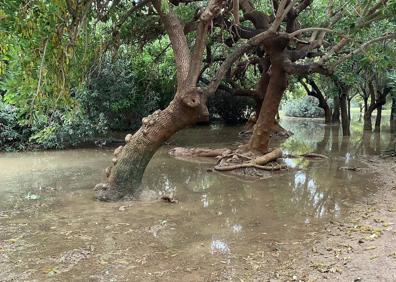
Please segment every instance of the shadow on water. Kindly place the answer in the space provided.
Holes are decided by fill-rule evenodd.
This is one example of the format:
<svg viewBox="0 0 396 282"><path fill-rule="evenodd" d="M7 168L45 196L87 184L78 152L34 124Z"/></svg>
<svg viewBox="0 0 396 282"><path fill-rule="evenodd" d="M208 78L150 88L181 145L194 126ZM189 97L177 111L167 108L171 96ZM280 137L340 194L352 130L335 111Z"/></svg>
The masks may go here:
<svg viewBox="0 0 396 282"><path fill-rule="evenodd" d="M281 144L284 150L293 154L311 152L326 154L331 159L323 161L311 161L304 159L285 159L291 170L275 173L273 177L260 179L239 178L235 176L208 171L212 164L187 162L169 157L166 152L170 147L187 145L219 147L236 146L245 141L237 135L241 128L216 125L187 129L179 133L158 151L145 173L143 184L144 191L172 194L180 201L174 205L156 201L138 202L104 203L94 201L92 188L101 176L101 172L111 158L111 150L92 149L30 153L0 154L0 274L0 280L43 280L55 278L59 280L126 281L178 280L193 281L265 276L267 272L291 251L293 245L305 241L331 219L342 218L354 202L364 201L369 194L375 192L375 186L369 182L370 174L364 177L356 172L338 169L342 167L363 167L358 158L362 155L378 154L392 143L392 136L385 127L381 135L361 133L359 121L353 121L351 138L343 138L338 126L326 126L315 120L300 120L283 118L282 125L295 134Z"/></svg>

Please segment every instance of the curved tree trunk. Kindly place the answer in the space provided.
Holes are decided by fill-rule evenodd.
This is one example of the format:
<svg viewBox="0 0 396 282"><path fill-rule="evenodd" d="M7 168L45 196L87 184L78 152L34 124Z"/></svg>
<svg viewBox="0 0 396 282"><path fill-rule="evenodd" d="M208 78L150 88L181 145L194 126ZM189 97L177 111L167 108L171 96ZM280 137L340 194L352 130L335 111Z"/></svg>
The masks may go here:
<svg viewBox="0 0 396 282"><path fill-rule="evenodd" d="M307 82L311 85L312 89L311 91L307 86L304 81L300 80L301 85L302 84L306 91L308 95L317 98L319 102L319 107L323 109L324 113L325 121L326 125L332 123L332 115L331 110L328 104L326 99L317 85L314 80L308 78Z"/></svg>
<svg viewBox="0 0 396 282"><path fill-rule="evenodd" d="M97 198L104 201L110 201L117 200L127 195L136 195L139 191L141 182L145 169L156 151L161 145L166 140L179 130L195 123L202 117L202 107L191 107L187 105L181 99L179 95L177 95L167 108L162 111L157 111L142 120L142 126L134 135L128 134L125 139L126 143L125 146L117 148L114 153L113 166L105 170L108 177L107 182L98 184L95 188L97 191Z"/></svg>
<svg viewBox="0 0 396 282"><path fill-rule="evenodd" d="M331 110L327 102L327 101L322 92L317 85L314 80L310 80L308 81L312 87L313 90L311 95L315 97L319 100L319 107L320 107L324 110L325 122L327 124L333 123L332 122L332 115Z"/></svg>
<svg viewBox="0 0 396 282"><path fill-rule="evenodd" d="M205 49L207 35L213 19L219 14L224 0L211 0L201 13L196 29L196 37L191 51L184 30L184 26L182 22L172 9L165 9L160 1L151 1L159 16L169 37L174 55L176 69L177 89L176 94L169 106L162 111L157 111L142 120L142 127L133 135L129 135L125 138L126 146L115 149L112 167L106 169L107 182L96 185L97 198L104 201L117 200L127 195L136 195L139 190L142 178L146 167L154 154L161 144L179 130L195 123L200 120L207 119L209 115L206 103L210 90L204 91L196 86L200 75L203 54ZM234 63L233 59L229 62Z"/></svg>

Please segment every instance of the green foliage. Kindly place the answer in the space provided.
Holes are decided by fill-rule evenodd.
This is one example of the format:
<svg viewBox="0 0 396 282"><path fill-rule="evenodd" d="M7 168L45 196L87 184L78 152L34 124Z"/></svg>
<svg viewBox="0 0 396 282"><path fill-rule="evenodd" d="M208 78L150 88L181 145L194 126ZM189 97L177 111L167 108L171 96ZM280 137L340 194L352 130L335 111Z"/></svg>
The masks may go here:
<svg viewBox="0 0 396 282"><path fill-rule="evenodd" d="M324 113L322 109L318 107L318 102L316 98L308 96L305 97L293 100L289 100L285 102L282 108L286 116L295 117L300 117L313 118L322 117Z"/></svg>
<svg viewBox="0 0 396 282"><path fill-rule="evenodd" d="M2 1L0 14L4 15L1 24L1 29L6 31L2 37L2 60L8 62L0 83L1 90L6 91L5 101L18 107L22 115L30 115L35 111L48 112L60 103L72 105L73 101L70 96L70 90L83 82L84 74L89 69L89 64L95 56L95 52L87 52L87 47L95 41L95 36L84 36L89 34L93 34L91 25L86 24L87 18L79 14L75 17L71 16L66 7L66 1L28 1ZM79 13L89 12L89 6L81 5Z"/></svg>
<svg viewBox="0 0 396 282"><path fill-rule="evenodd" d="M0 149L10 150L12 147L17 145L20 149L20 142L22 138L22 131L19 126L18 123L17 109L13 106L6 104L0 100Z"/></svg>
<svg viewBox="0 0 396 282"><path fill-rule="evenodd" d="M169 103L172 98L174 93L172 75L165 68L162 70L157 68L147 60L145 55L137 56L131 61L129 52L117 58L114 62L109 55L91 75L85 87L76 93L76 99L86 111L90 118L97 118L101 113L109 123L110 128L114 130L126 130L135 129L140 126L142 118L157 109L164 107Z"/></svg>
<svg viewBox="0 0 396 282"><path fill-rule="evenodd" d="M165 108L174 95L175 87L175 67L168 37L164 33L158 14L149 6L133 13L127 13L136 3L132 1L68 1L60 0L46 1L0 0L0 93L3 97L1 104L1 147L32 145L47 148L57 148L79 144L105 132L107 127L114 129L133 129L139 126L142 117L158 108ZM326 34L326 46L338 42L341 34L351 39L347 47L351 50L358 48L362 43L395 29L394 17L396 5L394 0L390 1L387 9L378 14L378 19L365 27L357 28L365 9L374 5L373 1L349 1L333 0L334 11L345 11L345 15L332 28L335 32ZM375 71L385 73L393 71L395 58L395 44L374 44L360 55L356 55L337 68L336 77L353 88L365 79L359 72L376 64ZM227 122L236 122L244 120L253 107L253 101L242 97L232 97L223 93L210 98L209 107L212 115L220 117ZM296 116L320 116L321 110L316 107L317 101L303 98L305 91L294 78L290 78L291 87L286 99L295 101L286 102L285 107ZM229 30L213 25L208 39L213 59L226 57L240 42L229 48L222 43L229 37ZM309 8L304 11L298 21L304 26L322 26L328 17L327 10L328 1L313 1ZM189 23L197 14L197 9L202 8L202 2L176 5L161 0L162 7L165 12L172 10L178 15L183 23ZM247 89L254 89L261 73L252 64L234 82ZM326 97L331 98L339 93L331 79L318 76L313 77ZM221 63L215 60L209 64L202 75L212 78ZM259 10L271 14L272 8L269 2L253 0ZM189 47L194 44L195 32L190 32L187 36ZM355 88L349 92L357 93ZM247 58L242 58L239 64ZM334 56L333 61L339 58Z"/></svg>
<svg viewBox="0 0 396 282"><path fill-rule="evenodd" d="M79 110L63 112L58 110L53 112L50 118L44 116L40 116L32 127L33 135L28 139L31 143L45 149L56 149L79 145L85 142L90 141L94 138L105 134L107 131L106 119L102 113L95 119L88 119L85 113Z"/></svg>

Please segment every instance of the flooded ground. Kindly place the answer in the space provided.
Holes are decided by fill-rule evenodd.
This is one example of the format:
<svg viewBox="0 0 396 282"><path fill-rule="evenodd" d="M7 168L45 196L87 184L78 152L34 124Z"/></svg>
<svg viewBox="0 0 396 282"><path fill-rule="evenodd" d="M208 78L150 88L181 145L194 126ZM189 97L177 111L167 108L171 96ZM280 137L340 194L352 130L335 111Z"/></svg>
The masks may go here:
<svg viewBox="0 0 396 282"><path fill-rule="evenodd" d="M307 246L330 220L340 219L347 215L350 207L359 202L366 201L368 196L376 191L371 174L361 175L349 170L341 170L340 167L363 167L359 160L361 155L378 154L390 144L390 134L363 135L359 129L363 126L355 121L350 139L343 139L338 127L322 125L318 120L284 119L281 124L295 134L282 144L282 148L291 153L317 152L328 155L331 159L323 161L286 160L292 168L265 179L238 178L227 174L208 171L212 164L187 162L169 157L166 151L173 146L208 146L213 147L236 146L244 141L238 134L241 128L217 125L188 129L181 132L159 150L146 171L143 183L145 194L160 193L173 194L179 201L178 205L155 201L107 203L95 201L92 189L102 176L102 170L109 165L113 149L92 149L4 154L0 154L0 281L249 281L256 279L260 281L276 277L276 266L289 261L302 245Z"/></svg>

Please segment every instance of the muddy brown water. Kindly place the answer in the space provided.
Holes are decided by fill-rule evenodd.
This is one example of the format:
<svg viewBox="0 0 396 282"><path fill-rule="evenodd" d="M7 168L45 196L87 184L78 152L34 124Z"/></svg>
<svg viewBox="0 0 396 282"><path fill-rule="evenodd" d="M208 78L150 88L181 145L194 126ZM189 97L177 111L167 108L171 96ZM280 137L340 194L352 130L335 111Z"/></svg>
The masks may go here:
<svg viewBox="0 0 396 282"><path fill-rule="evenodd" d="M282 142L281 146L290 153L318 152L329 156L330 160L318 161L298 159L286 159L291 169L263 179L242 178L226 174L208 171L212 164L191 162L175 159L167 155L167 150L173 146L191 145L216 147L236 146L244 140L237 134L242 128L217 125L187 129L179 133L158 151L145 173L143 184L144 200L112 203L94 201L92 188L101 179L103 169L108 166L113 149L82 149L59 151L12 153L0 153L0 281L249 281L254 279L263 280L273 276L277 266L288 260L295 250L294 246L304 244L308 247L309 241L329 220L340 219L348 213L348 208L358 201L365 201L376 189L370 181L372 176L338 168L343 167L360 167L359 156L378 153L390 144L390 134L364 135L360 132L361 124L353 123L351 139L343 139L337 127L325 126L318 120L283 119L282 123L284 127L294 132L294 136ZM151 200L149 195L174 194L180 203L174 204Z"/></svg>

